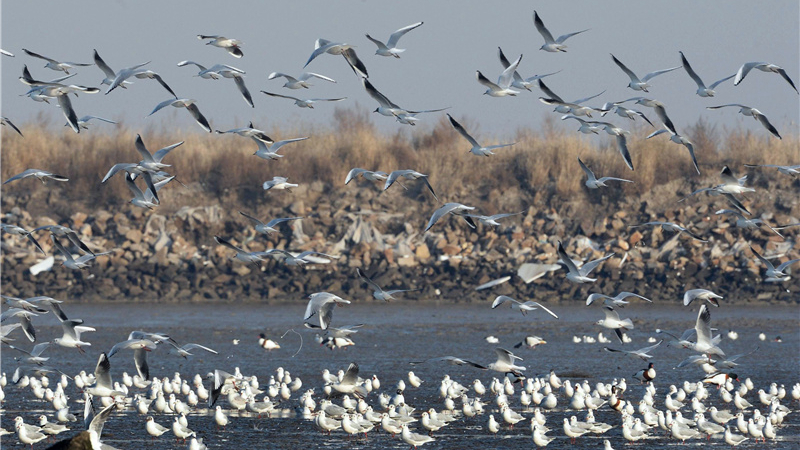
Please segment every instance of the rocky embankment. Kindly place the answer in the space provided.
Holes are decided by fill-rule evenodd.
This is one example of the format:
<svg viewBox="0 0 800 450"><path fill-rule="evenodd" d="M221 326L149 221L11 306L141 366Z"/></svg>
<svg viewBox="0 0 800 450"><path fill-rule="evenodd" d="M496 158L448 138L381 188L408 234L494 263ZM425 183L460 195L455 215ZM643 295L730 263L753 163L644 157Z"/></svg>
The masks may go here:
<svg viewBox="0 0 800 450"><path fill-rule="evenodd" d="M633 291L657 300L680 303L684 290L703 286L725 296L727 302L800 302L800 276L779 284L763 284L764 269L748 248L749 244L776 264L799 255L795 245L800 227L786 228L785 240L767 228L748 230L737 228L734 217L714 215L716 210L727 206L724 200L702 195L678 204L675 186L665 186L645 200L608 199L602 193L545 208L536 206L537 200L492 190L476 206L483 213L522 211L520 215L504 219L501 227L468 228L463 220L449 215L426 234L421 232L436 206L425 191L417 190L382 193L368 185L331 192L319 182L285 193L272 193L245 207L236 198L194 199L199 206L174 207L183 200L166 196L160 208L150 212L123 203L114 210L82 208L83 212L32 216L26 207L34 202L27 193L4 196L4 222L30 228L55 223L72 227L95 252L112 251L111 255L99 257L89 270L75 271L62 267L58 258L52 269L33 275L29 268L44 258L26 239L5 235L2 246L2 294L17 296L46 295L72 301L200 302L205 301L301 301L310 293L326 290L348 298L371 299L367 286L356 277L355 268L360 268L385 288L418 289L401 295L411 300L488 301L501 293L521 300L584 301L589 292ZM254 252L274 248L296 251L312 250L338 256L329 263L290 267L269 257L258 267L231 260L234 252L215 243L215 234ZM746 205L772 226L800 222L800 202L795 192L782 195L764 195ZM574 285L565 279L563 270L548 272L557 261L555 249L560 239L574 259L588 260L614 253L593 275L599 280L591 285ZM261 218L303 216L302 220L282 224L282 234L256 235L248 221L236 212L244 209ZM628 228L654 219L683 223L708 243L655 228ZM511 281L484 291L475 291L478 285L509 275ZM52 254L52 241L43 231L35 235L48 254ZM57 193L35 201L57 204Z"/></svg>

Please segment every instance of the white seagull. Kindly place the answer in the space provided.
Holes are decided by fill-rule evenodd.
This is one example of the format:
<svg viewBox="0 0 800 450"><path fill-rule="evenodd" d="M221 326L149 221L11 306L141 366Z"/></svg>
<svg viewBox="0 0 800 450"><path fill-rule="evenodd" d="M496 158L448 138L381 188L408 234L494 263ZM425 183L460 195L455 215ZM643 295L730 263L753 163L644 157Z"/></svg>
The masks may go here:
<svg viewBox="0 0 800 450"><path fill-rule="evenodd" d="M303 321L306 321L315 315L319 318L320 329L326 330L332 319L334 309L336 305L343 305L350 304L351 302L331 293L323 292L319 292L310 295Z"/></svg>
<svg viewBox="0 0 800 450"><path fill-rule="evenodd" d="M692 159L693 165L699 175L700 172L696 157L695 155L693 143L689 139L684 136L680 135L673 129L664 128L654 132L647 136L647 140L663 133L670 133L670 139L671 141L685 146L689 152Z"/></svg>
<svg viewBox="0 0 800 450"><path fill-rule="evenodd" d="M522 54L520 57L509 65L501 74L498 79L496 84L484 76L480 71L476 71L476 77L479 82L488 88L483 94L494 97L515 96L520 92L510 88L513 79L513 75L517 68L522 58Z"/></svg>
<svg viewBox="0 0 800 450"><path fill-rule="evenodd" d="M185 98L181 99L175 98L177 99L168 99L158 104L148 116L148 117L160 110L168 106L172 106L178 108L185 108L192 116L197 123L207 132L212 132L210 124L200 111L194 99L187 99Z"/></svg>
<svg viewBox="0 0 800 450"><path fill-rule="evenodd" d="M383 42L373 38L368 34L365 36L378 47L375 54L382 56L392 56L396 58L400 58L400 54L406 50L397 48L397 44L400 38L404 36L408 32L422 25L424 22L418 22L399 29L390 35L389 40L384 44Z"/></svg>
<svg viewBox="0 0 800 450"><path fill-rule="evenodd" d="M264 190L287 190L291 192L290 189L299 186L298 184L288 183L288 178L286 177L274 176L272 180L265 181L262 186Z"/></svg>
<svg viewBox="0 0 800 450"><path fill-rule="evenodd" d="M63 176L55 174L51 172L45 170L37 169L26 169L26 170L16 175L15 175L3 182L3 185L18 180L30 177L35 177L39 179L42 183L46 185L48 180L58 181L63 182L69 181L69 179Z"/></svg>
<svg viewBox="0 0 800 450"><path fill-rule="evenodd" d="M683 67L691 78L694 80L698 87L696 94L701 97L714 97L715 93L714 88L723 82L735 76L735 74L733 74L714 82L707 88L702 80L693 69L684 55L682 51L679 51L681 58Z"/></svg>
<svg viewBox="0 0 800 450"><path fill-rule="evenodd" d="M302 219L302 217L277 218L271 220L265 224L265 223L258 219L245 213L240 211L239 213L250 220L254 223L254 227L257 232L269 235L274 232L278 232L278 230L274 227L279 224L285 222Z"/></svg>
<svg viewBox="0 0 800 450"><path fill-rule="evenodd" d="M587 180L585 182L586 186L591 189L597 189L600 187L606 187L605 182L610 181L616 181L632 183L634 181L613 177L602 177L598 179L590 168L585 165L582 160L578 156L578 161L581 167L587 176Z"/></svg>
<svg viewBox="0 0 800 450"><path fill-rule="evenodd" d="M522 358L515 355L511 352L498 346L495 350L497 356L497 360L487 366L488 369L507 374L510 373L520 377L522 376L521 372L526 370L526 368L522 366L518 366L514 364L514 360L523 360Z"/></svg>
<svg viewBox="0 0 800 450"><path fill-rule="evenodd" d="M272 72L268 77L269 80L281 77L285 78L287 80L283 87L290 89L300 89L302 88L307 89L314 85L308 82L311 78L316 78L333 83L337 82L331 78L316 73L308 72L303 72L297 77L292 76L281 72Z"/></svg>
<svg viewBox="0 0 800 450"><path fill-rule="evenodd" d="M647 74L640 79L636 74L627 67L612 54L611 54L613 61L618 65L620 69L628 75L631 81L628 85L628 87L634 90L639 91L650 92L646 89L651 86L646 82L656 76L679 69L682 66L679 66L667 69L655 71Z"/></svg>
<svg viewBox="0 0 800 450"><path fill-rule="evenodd" d="M788 281L791 277L784 272L786 268L800 261L800 259L794 259L785 262L776 267L754 249L750 246L752 253L767 267L764 280L766 282L779 282Z"/></svg>
<svg viewBox="0 0 800 450"><path fill-rule="evenodd" d="M558 320L558 316L550 310L539 303L531 300L532 301L521 302L505 295L498 295L492 303L492 310L505 303L509 303L512 310L513 309L519 309L522 315L526 315L527 311L532 311L540 308Z"/></svg>
<svg viewBox="0 0 800 450"><path fill-rule="evenodd" d="M740 104L726 104L717 106L707 107L707 109L718 109L731 106L740 108L739 113L745 116L753 117L756 120L773 135L778 138L782 139L777 129L771 124L766 116L757 109Z"/></svg>
<svg viewBox="0 0 800 450"><path fill-rule="evenodd" d="M534 84L533 82L546 77L561 72L559 71L541 75L536 75L523 79L518 71L514 71L511 86L520 89L524 89L530 91L530 87ZM500 47L498 47L498 56L504 69L506 69L512 64L506 57Z"/></svg>
<svg viewBox="0 0 800 450"><path fill-rule="evenodd" d="M605 319L598 320L596 324L604 327L613 330L619 339L620 343L624 343L621 329L622 330L630 330L634 329L634 325L631 319L629 318L622 320L616 310L609 306L604 306Z"/></svg>
<svg viewBox="0 0 800 450"><path fill-rule="evenodd" d="M609 352L618 352L627 353L629 356L641 358L642 360L647 361L654 357L648 353L660 345L664 340L660 340L659 342L654 345L643 348L637 350L629 351L615 349L608 347L604 347L605 350Z"/></svg>
<svg viewBox="0 0 800 450"><path fill-rule="evenodd" d="M567 254L560 240L558 242L557 252L559 257L559 261L567 268L568 272L566 276L568 280L577 283L593 282L597 280L595 279L587 277L597 266L614 255L613 253L592 261L585 263L579 269L575 264L575 263Z"/></svg>
<svg viewBox="0 0 800 450"><path fill-rule="evenodd" d="M159 74L147 69L143 69L142 66L149 64L149 60L148 62L140 64L120 70L105 93L105 96L118 87L130 77L134 77L140 79L154 79L166 89L173 97L178 98L174 92L166 83Z"/></svg>
<svg viewBox="0 0 800 450"><path fill-rule="evenodd" d="M536 29L541 34L545 41L545 44L540 47L540 49L549 52L566 52L567 47L564 43L567 39L575 35L588 31L588 29L583 30L562 35L555 39L543 23L537 12L534 9L534 14L533 18Z"/></svg>
<svg viewBox="0 0 800 450"><path fill-rule="evenodd" d="M47 64L43 67L56 71L62 71L69 75L69 70L77 66L91 66L92 64L85 63L65 62L67 61L62 62L53 59L33 52L23 48L23 51L30 56L41 59L47 61Z"/></svg>
<svg viewBox="0 0 800 450"><path fill-rule="evenodd" d="M262 90L261 92L267 95L275 97L289 99L294 101L295 105L301 108L307 108L314 109L314 103L319 102L336 102L345 100L347 97L327 99L319 98L303 99L291 96L283 95L269 92Z"/></svg>
<svg viewBox="0 0 800 450"><path fill-rule="evenodd" d="M472 145L472 146L469 152L479 156L489 156L494 154L493 150L514 145L516 143L509 143L485 146L480 145L464 128L461 124L454 119L450 114L446 114L450 122L454 129Z"/></svg>
<svg viewBox="0 0 800 450"><path fill-rule="evenodd" d="M428 175L426 175L411 169L404 169L402 170L396 170L391 172L386 179L383 189L385 191L401 177L412 180L422 179L428 189L438 202L438 198L435 192L429 182ZM407 190L405 186L399 183L403 188Z"/></svg>
<svg viewBox="0 0 800 450"><path fill-rule="evenodd" d="M375 299L380 300L387 302L391 300L397 300L393 295L400 293L414 291L411 289L405 289L385 290L380 286L368 277L357 267L357 275L369 285L374 290L372 295Z"/></svg>
<svg viewBox="0 0 800 450"><path fill-rule="evenodd" d="M472 228L476 228L474 222L468 217L463 214L464 211L474 210L476 208L457 203L451 202L445 204L436 210L434 211L424 231L422 232L427 232L440 219L447 214L452 214L463 217Z"/></svg>
<svg viewBox="0 0 800 450"><path fill-rule="evenodd" d="M784 69L776 65L764 62L749 62L742 65L737 72L734 81L734 85L739 85L747 75L753 68L757 69L763 72L779 73L790 85L797 93L799 91Z"/></svg>
<svg viewBox="0 0 800 450"><path fill-rule="evenodd" d="M215 35L197 35L198 40L203 40L210 39L205 45L211 45L216 47L225 49L228 53L237 58L241 58L243 55L241 48L242 42L236 39L230 39L223 36Z"/></svg>

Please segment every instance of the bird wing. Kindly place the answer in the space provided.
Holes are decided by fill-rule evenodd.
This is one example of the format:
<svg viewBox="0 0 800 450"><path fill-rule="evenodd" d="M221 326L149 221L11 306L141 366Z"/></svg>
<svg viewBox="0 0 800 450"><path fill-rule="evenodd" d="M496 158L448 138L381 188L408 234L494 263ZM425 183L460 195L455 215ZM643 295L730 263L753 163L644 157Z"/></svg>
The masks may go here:
<svg viewBox="0 0 800 450"><path fill-rule="evenodd" d="M660 70L648 73L642 78L642 81L646 81L645 82L654 77L665 73L679 69L682 66L677 66L672 68Z"/></svg>
<svg viewBox="0 0 800 450"><path fill-rule="evenodd" d="M704 89L706 88L702 80L693 69L684 55L682 51L678 51L681 57L683 67L691 78L693 79L699 88Z"/></svg>
<svg viewBox="0 0 800 450"><path fill-rule="evenodd" d="M195 349L200 349L214 354L218 354L218 352L212 349L199 344L193 343L189 343L182 346L181 349L188 351Z"/></svg>
<svg viewBox="0 0 800 450"><path fill-rule="evenodd" d="M423 176L425 177L422 177L423 181L428 189L437 201L439 200L429 181L427 176ZM472 228L475 228L474 224L473 223Z"/></svg>
<svg viewBox="0 0 800 450"><path fill-rule="evenodd" d="M144 199L144 196L140 188L135 184L133 180L127 172L125 176L126 185L133 194L136 199Z"/></svg>
<svg viewBox="0 0 800 450"><path fill-rule="evenodd" d="M341 45L341 44L330 42L326 40L322 39L317 40L318 47L313 51L308 60L303 67L305 68L309 63L322 54L326 52L330 49L335 46Z"/></svg>
<svg viewBox="0 0 800 450"><path fill-rule="evenodd" d="M296 101L300 102L302 100L296 97L289 96L273 93L268 92L262 90L261 92L267 95L275 97L290 99Z"/></svg>
<svg viewBox="0 0 800 450"><path fill-rule="evenodd" d="M479 83L480 83L492 90L501 90L500 86L499 86L484 76L480 71L476 71L476 77Z"/></svg>
<svg viewBox="0 0 800 450"><path fill-rule="evenodd" d="M544 39L546 44L550 44L555 43L555 41L550 31L546 28L541 19L536 11L534 11L534 15L533 19L534 21L535 27L540 34L541 34Z"/></svg>
<svg viewBox="0 0 800 450"><path fill-rule="evenodd" d="M460 134L474 147L481 147L479 143L466 131L462 125L458 122L449 114L447 114L447 118L448 117L451 124L459 134Z"/></svg>
<svg viewBox="0 0 800 450"><path fill-rule="evenodd" d="M747 75L754 67L761 65L768 64L764 62L749 62L742 65L738 70L735 77L734 81L734 85L738 85Z"/></svg>
<svg viewBox="0 0 800 450"><path fill-rule="evenodd" d="M797 93L798 90L797 88L791 79L783 68L778 68L778 72L790 85Z"/></svg>
<svg viewBox="0 0 800 450"><path fill-rule="evenodd" d="M588 296L586 301L586 305L589 306L594 302L600 299L608 299L612 298L608 296L603 294L597 293L593 293Z"/></svg>
<svg viewBox="0 0 800 450"><path fill-rule="evenodd" d="M267 223L267 227L272 227L276 225L284 222L302 219L302 217L292 217L288 218L279 218L273 219Z"/></svg>
<svg viewBox="0 0 800 450"><path fill-rule="evenodd" d="M111 389L113 385L112 384L110 372L111 365L106 353L101 353L99 358L95 369L96 385L99 387L105 387Z"/></svg>
<svg viewBox="0 0 800 450"><path fill-rule="evenodd" d="M433 225L445 215L463 207L464 205L457 203L447 203L441 207L436 210L431 217L424 231L428 231Z"/></svg>
<svg viewBox="0 0 800 450"><path fill-rule="evenodd" d="M388 50L388 46L382 42L374 38L373 38L368 34L364 35L372 42L381 50L386 49Z"/></svg>
<svg viewBox="0 0 800 450"><path fill-rule="evenodd" d="M201 71L206 71L207 69L206 67L198 63L193 61L186 60L178 63L177 62L177 66L182 67L188 65L193 65L197 66L200 70ZM268 79L273 79L271 78L270 78Z"/></svg>
<svg viewBox="0 0 800 450"><path fill-rule="evenodd" d="M507 350L500 347L496 347L495 350L497 357L497 361L509 364L513 364L515 359L523 360L521 358L515 355L511 352Z"/></svg>
<svg viewBox="0 0 800 450"><path fill-rule="evenodd" d="M152 156L152 158L155 162L160 163L167 154L184 143L184 141L179 142L163 148L155 152Z"/></svg>
<svg viewBox="0 0 800 450"><path fill-rule="evenodd" d="M357 275L375 290L378 291L383 291L383 290L378 284L373 281L368 277L358 268L357 269Z"/></svg>
<svg viewBox="0 0 800 450"><path fill-rule="evenodd" d="M777 271L781 272L787 267L799 261L800 261L800 259L795 259L783 263L779 265L776 269Z"/></svg>
<svg viewBox="0 0 800 450"><path fill-rule="evenodd" d="M252 97L244 82L244 78L240 76L234 76L234 81L237 87L248 104L252 107L254 107L254 105Z"/></svg>
<svg viewBox="0 0 800 450"><path fill-rule="evenodd" d="M744 206L738 199L731 194L727 193L723 193L723 194L728 201L735 207L739 210L748 215L752 215Z"/></svg>
<svg viewBox="0 0 800 450"><path fill-rule="evenodd" d="M589 179L594 179L596 178L593 172L584 164L582 160L578 156L578 161L581 167L586 174Z"/></svg>
<svg viewBox="0 0 800 450"><path fill-rule="evenodd" d="M296 138L278 141L279 142L275 142L270 146L270 150L273 152L277 152L280 148L289 143L301 141L309 139L309 137L303 137L299 138ZM258 139L255 140L259 141Z"/></svg>
<svg viewBox="0 0 800 450"><path fill-rule="evenodd" d="M365 169L357 168L352 168L348 173L346 177L345 183L346 185L355 178L356 178L360 175L365 172L369 172Z"/></svg>
<svg viewBox="0 0 800 450"><path fill-rule="evenodd" d="M762 114L754 114L756 119L772 134L776 137L782 139L777 129L771 124L766 116Z"/></svg>
<svg viewBox="0 0 800 450"><path fill-rule="evenodd" d="M580 270L581 275L586 276L592 271L601 263L613 256L614 256L614 252L610 254L605 256L601 258L583 264Z"/></svg>
<svg viewBox="0 0 800 450"><path fill-rule="evenodd" d="M196 104L192 103L192 104L186 106L186 108L192 116L197 122L201 127L209 133L211 133L211 126L208 122L204 115L200 111Z"/></svg>
<svg viewBox="0 0 800 450"><path fill-rule="evenodd" d="M634 353L641 354L647 354L651 351L660 346L663 341L663 339L657 343L651 346L646 347L635 351Z"/></svg>
<svg viewBox="0 0 800 450"><path fill-rule="evenodd" d="M583 30L570 33L565 34L560 36L556 39L556 43L561 44L566 40L571 37L589 30L590 29L587 29Z"/></svg>
<svg viewBox="0 0 800 450"><path fill-rule="evenodd" d="M565 103L561 97L560 97L547 87L544 82L540 79L538 82L539 88L547 95L552 99L559 103Z"/></svg>
<svg viewBox="0 0 800 450"><path fill-rule="evenodd" d="M628 75L632 82L638 83L642 81L638 78L634 72L633 72L628 68L612 54L611 55L613 60L620 69Z"/></svg>
<svg viewBox="0 0 800 450"><path fill-rule="evenodd" d="M774 268L773 264L766 259L754 249L750 246L749 246L753 254L767 267L771 269L775 269ZM788 262L791 264L793 261Z"/></svg>
<svg viewBox="0 0 800 450"><path fill-rule="evenodd" d="M113 80L116 76L116 74L105 62L99 55L95 48L93 57L95 63L107 77Z"/></svg>
<svg viewBox="0 0 800 450"><path fill-rule="evenodd" d="M39 169L28 169L6 180L3 184L6 184L13 181L31 176L40 171ZM37 230L32 230L35 231Z"/></svg>
<svg viewBox="0 0 800 450"><path fill-rule="evenodd" d="M224 246L237 252L238 253L246 253L246 252L239 248L233 245L229 242L222 238L218 236L214 236L215 241L219 244Z"/></svg>
<svg viewBox="0 0 800 450"><path fill-rule="evenodd" d="M159 74L155 73L151 71L147 71L149 72L149 74L148 78L153 78L172 95L177 99L178 97L174 92L166 83ZM141 78L138 76L137 74L137 78Z"/></svg>
<svg viewBox="0 0 800 450"><path fill-rule="evenodd" d="M576 274L580 273L573 260L567 255L565 250L561 242L559 240L557 249L557 253L561 262L565 265L568 271Z"/></svg>
<svg viewBox="0 0 800 450"><path fill-rule="evenodd" d="M341 384L355 385L357 383L359 368L358 363L352 362L348 367L342 379Z"/></svg>
<svg viewBox="0 0 800 450"><path fill-rule="evenodd" d="M399 29L390 35L389 39L386 45L390 48L395 48L400 38L408 32L422 25L424 22L418 22Z"/></svg>
<svg viewBox="0 0 800 450"><path fill-rule="evenodd" d="M588 97L587 97L576 100L573 102L572 103L580 105L579 104L595 98L601 95L606 92L605 90L599 93Z"/></svg>
<svg viewBox="0 0 800 450"><path fill-rule="evenodd" d="M88 431L94 431L97 435L99 439L102 434L103 427L106 421L111 414L116 408L116 403L112 402L111 404L104 408L98 413L94 417L91 421L88 427Z"/></svg>
<svg viewBox="0 0 800 450"><path fill-rule="evenodd" d="M151 112L151 113L147 115L149 116L153 114L167 106L169 106L176 102L176 100L174 99L169 99L159 103Z"/></svg>
<svg viewBox="0 0 800 450"><path fill-rule="evenodd" d="M698 317L696 322L695 329L697 336L697 343L705 343L711 346L712 340L712 335L710 323L710 311L705 303L703 304L699 310Z"/></svg>
<svg viewBox="0 0 800 450"><path fill-rule="evenodd" d="M510 297L504 295L500 295L495 298L495 299L492 304L492 309L496 308L502 304L508 302L512 302L516 304L520 304L520 302Z"/></svg>
<svg viewBox="0 0 800 450"><path fill-rule="evenodd" d="M709 86L709 89L713 89L720 84L734 77L735 75L736 74L731 74L733 75L728 76L717 81L716 81Z"/></svg>
<svg viewBox="0 0 800 450"><path fill-rule="evenodd" d="M652 303L652 300L638 294L637 294L630 292L621 292L614 298L618 300L623 300L629 297L636 297L638 298Z"/></svg>
<svg viewBox="0 0 800 450"><path fill-rule="evenodd" d="M334 83L336 83L337 82L333 79L316 73L309 72L305 72L300 75L300 80L304 81L312 77L314 77L327 81Z"/></svg>
<svg viewBox="0 0 800 450"><path fill-rule="evenodd" d="M603 310L605 314L607 320L620 322L620 317L616 310L609 306L603 306Z"/></svg>
<svg viewBox="0 0 800 450"><path fill-rule="evenodd" d="M522 55L520 55L517 60L511 63L501 74L498 79L498 85L503 88L507 88L510 86L513 75L516 71L522 58Z"/></svg>
<svg viewBox="0 0 800 450"><path fill-rule="evenodd" d="M49 62L57 64L61 62L55 60L36 53L35 53L23 48L22 50L27 54L30 56L48 61Z"/></svg>
<svg viewBox="0 0 800 450"><path fill-rule="evenodd" d="M558 316L549 309L537 302L533 301L527 301L522 305L532 306L536 306L542 309L549 314L558 320Z"/></svg>
<svg viewBox="0 0 800 450"><path fill-rule="evenodd" d="M70 100L68 94L62 95L57 95L57 101L61 108L64 115L67 119L71 127L76 133L80 133L80 127L78 123L78 119L76 114L73 108Z"/></svg>
<svg viewBox="0 0 800 450"><path fill-rule="evenodd" d="M269 74L268 79L271 80L279 77L283 77L287 79L287 81L291 82L295 82L299 80L290 75L283 73L277 72L273 72Z"/></svg>
<svg viewBox="0 0 800 450"><path fill-rule="evenodd" d="M391 108L402 109L397 105L392 102L385 96L374 87L370 81L363 77L362 82L364 87L368 94L384 108Z"/></svg>
<svg viewBox="0 0 800 450"><path fill-rule="evenodd" d="M368 73L366 67L362 61L358 57L354 49L350 48L343 50L342 55L356 75L362 78L368 78Z"/></svg>

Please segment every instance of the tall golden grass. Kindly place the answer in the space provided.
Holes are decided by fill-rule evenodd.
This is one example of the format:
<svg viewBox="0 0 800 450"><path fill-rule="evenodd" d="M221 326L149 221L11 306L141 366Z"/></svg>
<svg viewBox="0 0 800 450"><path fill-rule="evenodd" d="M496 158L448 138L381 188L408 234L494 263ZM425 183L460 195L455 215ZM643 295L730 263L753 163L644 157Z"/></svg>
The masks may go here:
<svg viewBox="0 0 800 450"><path fill-rule="evenodd" d="M301 125L294 129L267 129L274 140L311 135L309 140L288 145L280 152L286 156L278 161L266 161L253 156L256 144L239 136L194 133L182 136L163 125L158 129L133 130L128 128L96 126L79 134L43 121L23 125L24 139L5 129L2 135L2 175L5 179L28 168L42 168L70 177L69 190L64 193L70 201L88 205L126 202L132 197L120 178L99 184L104 175L115 163L140 161L134 147L135 132L139 131L151 152L184 139L186 143L164 159L172 166L169 171L200 194L221 197L230 192L239 192L240 197L257 194L262 182L276 176L287 176L293 182L306 183L319 180L333 190L343 188L346 174L354 167L387 171L410 168L429 175L441 198L457 202L464 193L513 187L525 194L541 199L569 198L584 190L584 175L576 161L579 156L600 176L616 176L636 181L619 188L625 194L642 194L674 180L702 183L707 178L715 178L723 165L727 164L741 171L741 164L800 164L800 142L794 133L779 140L766 134L737 130L719 130L702 121L687 130L688 137L693 140L703 176L696 176L686 149L662 136L644 139L651 130L639 126L627 140L635 167L634 173L627 169L616 149L614 138L603 133L597 136L585 136L572 131L572 127L549 119L537 129L520 129L510 140L517 142L513 147L499 150L492 157L479 157L468 153L469 145L452 128L444 116L432 126L402 127L395 134L378 132L367 109L336 109L331 127ZM36 180L25 180L2 186L5 194L25 193ZM459 118L469 130L475 127L471 120ZM480 136L482 142L492 141L491 137Z"/></svg>

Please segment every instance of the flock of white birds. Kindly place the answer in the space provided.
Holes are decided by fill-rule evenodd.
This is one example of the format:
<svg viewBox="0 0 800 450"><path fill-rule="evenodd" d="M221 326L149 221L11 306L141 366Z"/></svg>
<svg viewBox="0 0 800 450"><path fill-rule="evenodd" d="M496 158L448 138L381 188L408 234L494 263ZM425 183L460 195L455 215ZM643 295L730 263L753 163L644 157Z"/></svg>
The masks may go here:
<svg viewBox="0 0 800 450"><path fill-rule="evenodd" d="M47 363L46 350L53 345L83 351L91 345L83 335L96 329L66 315L59 300L43 296L24 299L3 297L8 309L2 313L2 341L8 350L19 351L23 363L9 380L19 388L27 388L50 412L27 424L21 415L14 420L18 441L31 446L69 429L87 429L52 448L111 448L101 442L103 423L117 410L134 410L147 419L140 426L155 438L170 431L194 450L206 447L187 421L214 421L219 428L252 415L285 415L293 410L327 434L334 432L357 437L381 429L415 448L434 441L436 432L461 425L487 412L485 431L494 434L528 420L534 446L545 447L556 437L549 435L547 411L563 415L563 434L574 442L585 435L601 435L621 427L621 435L603 441L608 450L613 439L630 442L659 438L659 428L679 441L715 437L734 447L747 440L775 440L789 410L782 400L800 400L800 382L788 390L778 382L759 390L751 403L746 398L756 387L731 372L743 355L727 356L720 346L721 335L715 335L708 304L701 305L695 325L669 343L694 353L679 366L698 365L708 374L700 381L671 387L669 393L658 396L653 362L634 375L646 387L640 400L625 398L626 378L591 385L587 382L561 381L554 371L544 378L526 377L518 355L498 346L494 363L483 365L457 356L435 356L412 364L450 363L499 373L486 388L478 378L469 388L445 375L438 386L445 408L415 408L404 400L405 387L419 388L424 381L411 372L391 388L393 396L381 391L379 377L361 378L356 362L336 375L324 370L321 390L310 389L297 396L304 383L281 367L262 385L256 376L212 370L206 388L200 374L188 379L151 377L145 353L165 346L184 359L199 351L217 353L202 344L180 345L167 334L136 331L99 358L94 373L69 377ZM592 107L584 105L601 94L569 102L548 88L543 79L558 73L525 77L521 73L523 54L510 61L498 47L500 68L488 77L476 70L476 81L486 88L484 94L499 99L540 88L540 100L568 119L580 122L580 133L612 135L625 164L634 171L625 126L594 117L617 116L627 121L644 120L655 129L648 139L663 134L686 148L694 169L700 174L697 149L671 122L666 102L650 98L650 89L657 93L657 76L677 76L681 68L697 85L697 96L713 99L716 89L734 89L741 83L784 83L797 94L793 80L783 68L771 62L745 62L722 73L724 77L707 85L680 51L680 65L639 75L637 64L609 56L622 71L619 79L638 95ZM74 133L86 133L92 120L115 123L108 119L88 115L79 117L81 94L98 94L102 88L68 84L75 71L95 64L103 75L104 95L119 95L120 89L137 90L136 80L156 80L170 96L155 106L149 116L167 107L185 108L205 132L215 131L195 100L178 96L172 87L144 61L115 71L94 50L94 64L61 61L23 48L24 57L47 61L45 67L65 75L42 82L25 66L19 80L31 88L25 93L32 101L57 104ZM318 39L305 66L292 73L272 72L267 79L285 79L285 89L301 92L313 89L312 81L337 82L328 76L304 70L318 58L342 56L377 106L374 112L412 126L426 115L450 108L420 110L402 107L381 93L369 78L367 58L357 55L354 44ZM175 179L164 160L184 143L180 142L151 153L138 134L134 145L143 160L114 164L102 181L123 172L134 206L152 210L160 205L159 191ZM34 232L48 232L54 247L68 269L85 269L98 257L111 252L94 252L72 228L46 224L30 231L13 224L3 224L3 232L27 238L43 254ZM331 327L335 307L351 302L329 292L311 293L303 319L306 327L318 330L317 341L333 349L348 346L360 326ZM322 253L276 250L252 253L217 235L215 242L233 251L232 258L257 267L269 257L289 265L322 264L337 256ZM722 184L700 190L725 197L732 207L717 213L737 215L740 228L760 226L737 196L753 190L727 166L721 172ZM652 302L640 294L623 292L615 297L594 293L587 298L587 306L602 301L605 318L596 323L615 333L621 345L630 340L623 332L635 328L631 318L621 319L619 309L631 298ZM419 179L439 203L429 176L413 168L388 172L353 167L344 183L360 178L384 183L383 189ZM474 207L450 201L435 210L424 231L453 214L471 227L500 225L498 221L520 213L480 215ZM254 108L254 99L245 83L245 71L228 64L203 65L193 61L179 61L178 66L194 66L198 71L191 75L207 79L231 78L246 103ZM311 138L301 137L277 141L252 125L220 132L246 137L256 145L255 156L268 160L283 158L278 152L287 144ZM539 50L558 54L591 38L589 29L553 36L535 10L532 24L545 41ZM30 352L14 342L13 333L18 328L30 342L37 342L33 318L49 312L59 318L64 336L34 346ZM557 253L571 283L593 283L590 273L612 255L581 264L571 258L559 241ZM366 36L377 48L374 55L399 59L397 71L402 69L400 38L424 25L421 21L393 31L386 41ZM481 144L452 115L446 114L454 129L469 143L471 154L488 157L515 143ZM121 350L132 350L138 374L112 383L110 358ZM240 40L214 35L197 35L200 40L245 61L247 49ZM30 168L5 180L4 184L34 177L44 182L70 180L55 168ZM708 109L732 107L760 122L770 137L780 139L780 133L759 109L739 104L711 104ZM752 249L753 254L767 269L764 282L788 281L793 259L777 266ZM536 301L521 301L500 295L491 308L507 305L523 314L540 309L557 319L557 314ZM290 100L300 108L315 108L324 102L340 102L347 98L310 98L271 91L261 90L266 96ZM295 216L264 221L241 211L259 233L278 232L281 224L303 219ZM579 158L588 189L606 188L609 181L634 182L620 177L598 176ZM686 307L696 299L717 307L722 297L707 289L691 289L683 297ZM663 341L652 341L648 347L633 350L605 347L606 351L626 354L648 362ZM72 384L83 391L84 422L77 422L66 390ZM357 275L373 289L375 299L389 301L407 289L386 290L359 270ZM633 226L657 226L707 242L684 225L657 221ZM615 424L596 422L593 411L608 407L619 413ZM263 184L265 190L289 189L298 186L277 175ZM160 425L151 414L173 415L171 428ZM531 335L517 347L541 345L546 340ZM795 176L800 166L766 165ZM262 334L259 345L268 350L281 347ZM1 123L23 134L10 118L4 116ZM649 113L630 105L648 107L658 120L648 118ZM95 416L93 398L105 406ZM114 65L132 63L115 54ZM724 410L723 404L732 403L736 411ZM3 374L0 383L5 389L8 378ZM711 69L699 65L704 77ZM227 410L217 403L226 398ZM3 57L16 57L3 49Z"/></svg>

